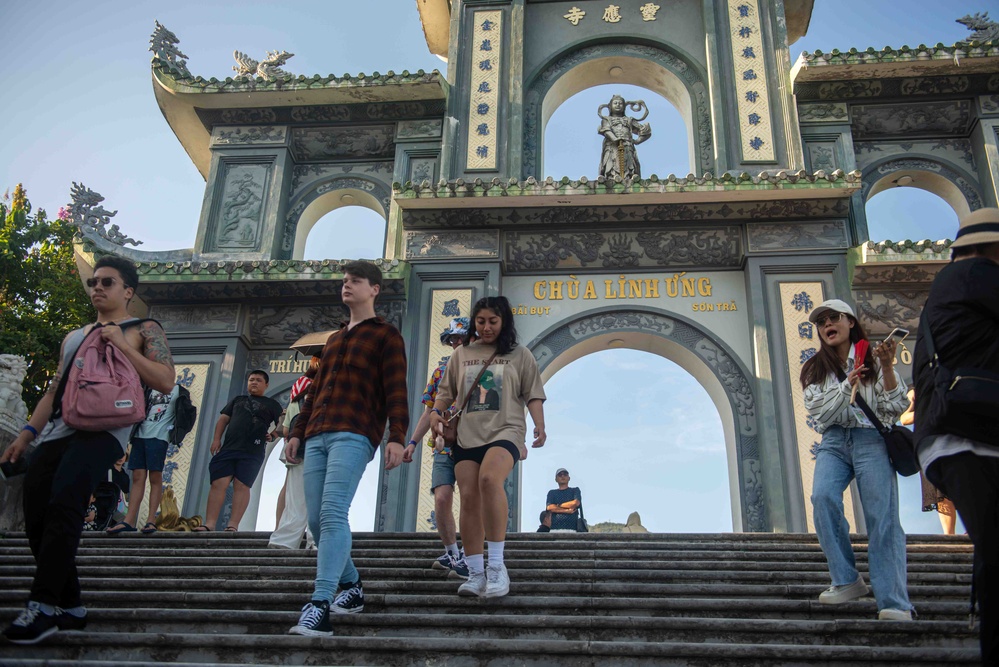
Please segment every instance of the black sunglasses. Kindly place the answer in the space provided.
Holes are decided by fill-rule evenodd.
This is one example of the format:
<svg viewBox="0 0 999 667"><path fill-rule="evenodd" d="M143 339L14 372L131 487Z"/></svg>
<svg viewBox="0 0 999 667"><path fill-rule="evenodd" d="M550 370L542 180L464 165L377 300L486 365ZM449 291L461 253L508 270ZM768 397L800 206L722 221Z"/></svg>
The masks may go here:
<svg viewBox="0 0 999 667"><path fill-rule="evenodd" d="M118 278L110 277L106 277L98 278L95 277L86 279L85 283L88 288L95 288L99 282L103 288L109 288L117 282L121 282Z"/></svg>

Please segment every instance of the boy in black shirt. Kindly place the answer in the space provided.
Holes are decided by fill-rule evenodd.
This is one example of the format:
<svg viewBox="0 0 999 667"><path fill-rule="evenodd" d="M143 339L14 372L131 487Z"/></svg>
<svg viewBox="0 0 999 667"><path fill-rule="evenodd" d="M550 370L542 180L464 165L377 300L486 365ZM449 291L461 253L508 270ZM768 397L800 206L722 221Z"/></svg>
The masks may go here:
<svg viewBox="0 0 999 667"><path fill-rule="evenodd" d="M226 531L235 532L249 503L251 487L264 461L266 442L273 440L273 431L280 422L282 407L278 402L264 395L269 383L269 376L264 370L254 370L249 374L247 382L248 395L236 396L221 411L211 446L212 459L209 465L211 484L206 513L206 524L194 530L201 532L215 529L229 483L233 482L232 513Z"/></svg>

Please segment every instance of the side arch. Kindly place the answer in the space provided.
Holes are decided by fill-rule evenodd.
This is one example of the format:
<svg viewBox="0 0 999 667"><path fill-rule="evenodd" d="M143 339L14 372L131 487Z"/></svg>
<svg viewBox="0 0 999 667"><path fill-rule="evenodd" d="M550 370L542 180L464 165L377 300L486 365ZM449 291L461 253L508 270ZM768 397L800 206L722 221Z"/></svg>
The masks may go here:
<svg viewBox="0 0 999 667"><path fill-rule="evenodd" d="M281 250L294 260L303 258L306 241L312 229L319 220L328 213L344 206L359 205L371 209L383 217L387 224L391 201L391 187L378 180L350 175L318 180L301 193L295 196L289 205L289 210L285 218ZM383 254L387 229L382 243Z"/></svg>
<svg viewBox="0 0 999 667"><path fill-rule="evenodd" d="M563 102L582 90L606 83L620 83L637 85L658 93L671 102L680 112L686 123L692 164L700 174L713 171L713 137L710 108L710 98L705 76L691 61L662 47L639 44L593 44L572 48L556 56L531 79L524 96L524 120L522 176L540 178L544 128L552 114ZM615 67L621 74L612 80L608 72Z"/></svg>
<svg viewBox="0 0 999 667"><path fill-rule="evenodd" d="M736 530L762 532L771 530L760 459L754 388L751 376L724 343L715 339L698 325L683 318L651 309L634 308L619 310L609 308L586 313L563 322L534 339L528 346L536 358L543 378L547 379L564 366L588 354L611 347L625 347L654 353L678 364L700 382L714 402L722 419L728 456L733 505L733 523Z"/></svg>
<svg viewBox="0 0 999 667"><path fill-rule="evenodd" d="M945 161L926 156L907 155L903 157L895 156L889 157L874 163L864 169L862 180L862 194L865 205L870 198L890 187L897 184L900 179L909 179L902 185L922 189L938 196L948 203L954 210L959 218L983 206L983 194L974 178L958 167Z"/></svg>

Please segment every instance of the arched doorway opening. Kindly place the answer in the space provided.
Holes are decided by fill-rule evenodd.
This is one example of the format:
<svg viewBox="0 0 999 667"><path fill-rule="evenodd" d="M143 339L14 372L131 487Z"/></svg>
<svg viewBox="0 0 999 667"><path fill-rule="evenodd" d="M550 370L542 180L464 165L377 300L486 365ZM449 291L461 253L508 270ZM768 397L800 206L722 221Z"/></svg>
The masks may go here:
<svg viewBox="0 0 999 667"><path fill-rule="evenodd" d="M380 184L359 179L335 179L329 183L321 184L300 197L289 215L289 230L293 230L293 237L285 237L294 259L309 259L382 258L386 254L387 222L390 193Z"/></svg>
<svg viewBox="0 0 999 667"><path fill-rule="evenodd" d="M730 503L731 529L737 531L764 531L772 529L766 505L767 492L761 467L754 390L748 373L726 345L686 318L654 309L633 308L624 310L611 309L592 311L556 325L532 341L529 345L546 382L571 363L591 354L611 349L630 349L659 356L677 365L698 383L709 398L721 423L724 445ZM631 400L627 397L607 397L605 410L618 411L620 401ZM593 392L600 392L600 376L591 377L589 384ZM662 406L668 406L675 397L661 396Z"/></svg>
<svg viewBox="0 0 999 667"><path fill-rule="evenodd" d="M649 112L647 122L652 124L652 136L638 147L643 179L655 174L663 176L672 173L682 176L697 169L691 162L688 132L684 116L668 99L654 91L636 86L615 83L594 86L573 95L554 111L544 130L544 174L557 180L565 176L574 179L584 176L591 179L597 179L603 138L596 132L601 122L596 112L599 106L608 102L612 95L619 94L629 101L641 99L646 102Z"/></svg>
<svg viewBox="0 0 999 667"><path fill-rule="evenodd" d="M385 246L386 224L384 218L375 211L359 206L352 205L335 209L316 222L311 231L304 245L302 259L311 260L356 258L372 259L381 258L384 254Z"/></svg>
<svg viewBox="0 0 999 667"><path fill-rule="evenodd" d="M877 242L887 240L921 240L928 239L934 241L952 238L957 231L958 213L950 203L935 192L910 185L890 185L869 196L865 208L870 239Z"/></svg>
<svg viewBox="0 0 999 667"><path fill-rule="evenodd" d="M664 47L630 44L592 44L565 51L554 58L529 78L524 97L524 118L523 153L521 171L525 178L553 172L544 163L543 149L546 129L554 113L567 100L580 92L601 84L632 85L655 93L668 101L682 117L687 140L689 172L700 174L714 169L714 151L707 78L689 59ZM664 172L654 160L643 166L643 176Z"/></svg>
<svg viewBox="0 0 999 667"><path fill-rule="evenodd" d="M531 531L545 505L547 491L555 487L554 472L564 466L571 474L570 486L580 487L585 517L591 526L606 522L624 524L631 512L639 512L642 525L651 532L732 532L733 520L725 437L720 415L707 391L696 379L677 364L651 351L610 347L590 353L560 368L546 382L546 426L550 440L544 449L531 450L523 470L521 527Z"/></svg>
<svg viewBox="0 0 999 667"><path fill-rule="evenodd" d="M864 168L862 192L867 220L868 238L873 241L890 240L937 240L953 237L957 229L956 220L984 205L982 194L975 180L962 168L947 162L926 157L909 157L889 157ZM871 205L872 200L882 193L892 193L880 197Z"/></svg>

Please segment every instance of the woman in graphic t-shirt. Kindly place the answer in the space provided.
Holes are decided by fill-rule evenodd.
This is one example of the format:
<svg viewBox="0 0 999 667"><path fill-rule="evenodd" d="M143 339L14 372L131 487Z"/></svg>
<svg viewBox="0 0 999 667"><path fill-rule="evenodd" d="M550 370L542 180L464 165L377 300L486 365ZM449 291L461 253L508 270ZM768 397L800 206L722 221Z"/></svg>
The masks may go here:
<svg viewBox="0 0 999 667"><path fill-rule="evenodd" d="M457 435L458 445L452 449L456 478L461 497L460 528L470 578L459 588L458 595L476 595L480 597L501 597L509 592L509 577L503 561L508 506L504 483L516 462L527 457L525 405L534 423L532 447L543 447L546 438L542 403L546 398L535 358L525 347L518 345L512 310L507 298L500 296L480 299L473 308L469 333L463 346L456 349L449 362L431 413L431 424L435 433L441 433L444 410L454 403L461 406L471 391L471 398L459 424ZM488 544L488 568L484 567L484 541Z"/></svg>

